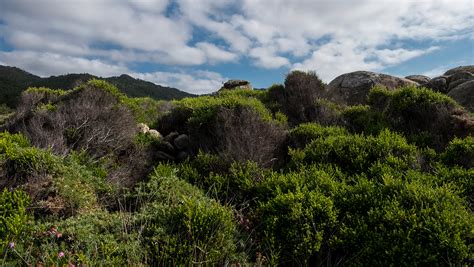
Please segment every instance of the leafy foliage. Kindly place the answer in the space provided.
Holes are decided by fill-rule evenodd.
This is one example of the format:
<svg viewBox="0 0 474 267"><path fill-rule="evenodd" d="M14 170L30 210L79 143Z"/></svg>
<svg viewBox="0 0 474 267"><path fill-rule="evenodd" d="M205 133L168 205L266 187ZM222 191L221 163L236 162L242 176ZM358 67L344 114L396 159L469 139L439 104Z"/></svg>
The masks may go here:
<svg viewBox="0 0 474 267"><path fill-rule="evenodd" d="M448 97L420 88L406 87L391 91L380 88L372 89L368 106L342 107L324 99L323 85L314 73L291 72L283 85L275 85L267 90L246 90L222 91L214 95L167 102L144 98L129 98L116 87L104 81L94 80L68 91L32 87L23 94L22 103L6 126L25 134L0 133L0 232L3 249L1 265L159 265L295 265L310 266L461 265L474 257L472 242L474 230L473 202L474 184L472 118ZM159 129L161 134L150 135L143 124L138 134L137 121ZM187 154L186 160L162 156L170 151ZM186 138L186 145L178 149L177 137ZM133 83L132 77L118 77Z"/></svg>

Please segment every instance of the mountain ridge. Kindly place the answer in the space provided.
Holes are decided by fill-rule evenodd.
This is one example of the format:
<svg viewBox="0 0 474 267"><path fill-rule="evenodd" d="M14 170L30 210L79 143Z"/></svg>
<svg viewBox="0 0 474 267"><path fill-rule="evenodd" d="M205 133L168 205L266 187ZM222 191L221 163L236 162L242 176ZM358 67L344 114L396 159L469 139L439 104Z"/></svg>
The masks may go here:
<svg viewBox="0 0 474 267"><path fill-rule="evenodd" d="M59 89L70 90L92 79L99 79L107 81L116 86L121 91L130 97L149 97L158 100L170 100L196 96L176 88L158 85L152 82L134 78L126 74L123 74L119 76L105 77L96 76L88 73L72 73L54 76L42 77L36 75L14 66L10 66L0 65L0 104L4 104L13 108L17 105L20 94L29 87L47 87L53 89Z"/></svg>

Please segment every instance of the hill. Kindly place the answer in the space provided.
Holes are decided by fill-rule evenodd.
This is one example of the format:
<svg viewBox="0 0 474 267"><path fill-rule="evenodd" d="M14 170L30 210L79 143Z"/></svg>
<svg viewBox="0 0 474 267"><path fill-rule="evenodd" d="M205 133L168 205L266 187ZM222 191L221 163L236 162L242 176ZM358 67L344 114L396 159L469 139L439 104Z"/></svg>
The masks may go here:
<svg viewBox="0 0 474 267"><path fill-rule="evenodd" d="M13 109L17 104L19 95L29 87L45 87L53 89L59 89L70 90L81 84L93 79L103 79L116 86L121 91L130 97L149 97L158 100L164 100L179 99L194 96L175 88L162 86L146 81L134 78L124 74L117 77L104 78L85 73L81 74L69 74L42 78L15 67L5 66L0 65L0 104L5 104Z"/></svg>

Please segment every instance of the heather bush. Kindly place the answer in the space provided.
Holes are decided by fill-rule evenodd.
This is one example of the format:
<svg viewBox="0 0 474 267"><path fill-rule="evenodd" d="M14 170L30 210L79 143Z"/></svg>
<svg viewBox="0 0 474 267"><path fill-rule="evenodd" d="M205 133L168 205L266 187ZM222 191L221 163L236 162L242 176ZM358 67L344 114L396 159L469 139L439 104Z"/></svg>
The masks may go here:
<svg viewBox="0 0 474 267"><path fill-rule="evenodd" d="M101 211L85 214L58 221L43 221L29 222L28 228L18 244L11 248L8 257L4 257L4 264L47 265L120 265L125 263L131 265L142 264L145 259L143 251L140 246L140 240L138 233L128 231L133 228L131 214L121 213L108 213Z"/></svg>

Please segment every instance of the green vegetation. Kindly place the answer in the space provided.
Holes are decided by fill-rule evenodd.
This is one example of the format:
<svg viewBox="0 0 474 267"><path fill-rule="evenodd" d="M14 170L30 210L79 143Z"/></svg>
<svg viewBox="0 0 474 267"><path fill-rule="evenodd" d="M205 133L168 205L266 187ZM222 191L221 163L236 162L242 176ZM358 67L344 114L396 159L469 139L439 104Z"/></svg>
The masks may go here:
<svg viewBox="0 0 474 267"><path fill-rule="evenodd" d="M1 107L2 114L8 114L0 138L0 265L110 266L177 265L287 265L320 266L462 265L474 257L474 219L473 212L474 178L474 156L473 117L446 96L421 88L402 88L392 91L377 87L370 92L369 105L343 107L324 99L320 80L315 73L294 72L288 75L284 85L275 85L263 91L244 90L224 91L214 95L170 101L157 101L151 98L130 98L112 84L99 80L92 80L71 90L55 90L39 87L25 90L14 115L9 107ZM152 135L149 130L139 130L138 123L144 123L162 135Z"/></svg>

